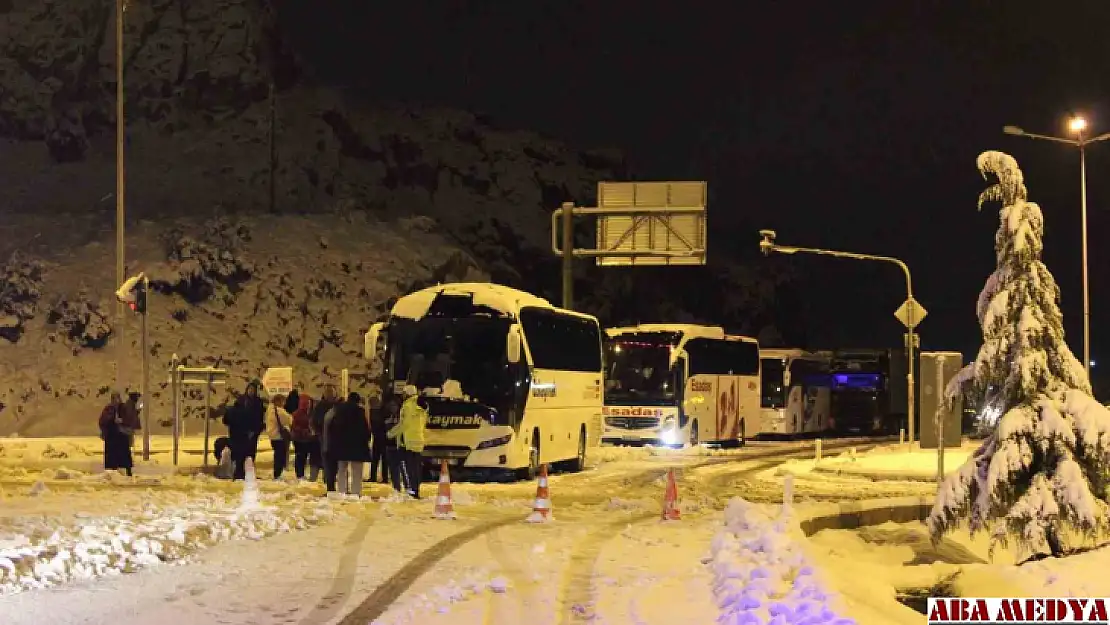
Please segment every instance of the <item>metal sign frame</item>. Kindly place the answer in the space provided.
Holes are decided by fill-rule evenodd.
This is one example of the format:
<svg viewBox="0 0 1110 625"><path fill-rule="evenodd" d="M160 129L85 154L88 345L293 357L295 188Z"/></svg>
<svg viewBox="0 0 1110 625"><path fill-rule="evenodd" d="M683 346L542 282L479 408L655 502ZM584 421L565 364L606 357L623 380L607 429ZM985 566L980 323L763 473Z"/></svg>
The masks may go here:
<svg viewBox="0 0 1110 625"><path fill-rule="evenodd" d="M183 434L181 401L182 389L187 385L204 385L204 398L205 406L203 455L202 466L207 468L208 464L211 418L211 392L213 386L226 385L228 377L228 370L211 367L191 368L176 364L179 360L174 353L172 361L177 366L170 366L170 380L173 396L173 465L177 467L179 459L179 440Z"/></svg>
<svg viewBox="0 0 1110 625"><path fill-rule="evenodd" d="M569 217L584 215L597 217L595 249L572 249L573 257L595 258L599 266L705 265L707 250L707 182L598 182L598 207L577 207L569 203L552 213L552 250L556 255L565 256L565 252L559 241L559 221L567 222Z"/></svg>

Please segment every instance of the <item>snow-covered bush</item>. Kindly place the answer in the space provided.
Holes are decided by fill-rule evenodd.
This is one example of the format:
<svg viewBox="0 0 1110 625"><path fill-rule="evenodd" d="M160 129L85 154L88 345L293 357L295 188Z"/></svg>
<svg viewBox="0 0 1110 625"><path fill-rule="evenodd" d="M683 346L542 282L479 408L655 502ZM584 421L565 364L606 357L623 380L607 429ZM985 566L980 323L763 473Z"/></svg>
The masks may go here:
<svg viewBox="0 0 1110 625"><path fill-rule="evenodd" d="M44 266L40 261L25 258L17 253L11 256L0 272L1 281L0 286L0 337L14 343L18 341L24 330L25 322L34 317L38 301L42 294Z"/></svg>
<svg viewBox="0 0 1110 625"><path fill-rule="evenodd" d="M838 615L831 606L832 595L826 590L807 561L799 543L790 536L787 529L788 514L773 520L760 508L740 498L734 498L725 510L725 526L713 539L711 564L714 576L714 594L721 614L716 622L729 625L776 625L803 624L854 625L855 621Z"/></svg>
<svg viewBox="0 0 1110 625"><path fill-rule="evenodd" d="M982 399L982 405L1001 414L994 431L959 471L945 479L928 523L935 541L962 519L969 518L971 531L989 530L993 546L1015 540L1020 548L1035 553L1063 554L1068 529L1090 538L1109 529L1107 488L1110 483L1110 412L1091 397L1091 387L1085 371L1065 343L1058 287L1042 260L1044 225L1041 209L1028 200L1022 173L1013 157L999 152L985 152L977 158L980 172L996 176L999 182L982 193L978 202L1001 201L1000 224L995 237L997 267L978 298L977 312L984 340L975 361L958 374L945 392L948 402L965 388Z"/></svg>
<svg viewBox="0 0 1110 625"><path fill-rule="evenodd" d="M241 255L241 244L250 240L250 230L244 225L218 219L207 223L203 234L199 239L187 235L179 230L173 230L166 237L168 248L168 267L155 269L151 276L152 288L160 291L177 293L195 305L211 299L222 299L229 303L244 282L250 280L255 272L255 265Z"/></svg>
<svg viewBox="0 0 1110 625"><path fill-rule="evenodd" d="M66 298L60 299L55 303L47 317L47 322L57 327L59 331L58 336L68 343L74 346L75 351L81 348L100 348L106 345L112 330L106 312L95 302L89 301L85 294L80 294L73 300Z"/></svg>

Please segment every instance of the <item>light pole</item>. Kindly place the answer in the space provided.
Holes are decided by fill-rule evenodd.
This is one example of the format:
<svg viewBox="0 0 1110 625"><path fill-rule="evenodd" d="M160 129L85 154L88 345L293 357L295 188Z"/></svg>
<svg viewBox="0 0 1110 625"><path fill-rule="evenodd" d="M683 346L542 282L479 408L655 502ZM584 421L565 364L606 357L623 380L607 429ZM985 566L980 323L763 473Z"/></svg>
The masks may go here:
<svg viewBox="0 0 1110 625"><path fill-rule="evenodd" d="M123 66L124 60L124 16L127 0L116 0L116 107L116 279L114 288L118 288L125 281L125 161L124 157L125 143L125 135ZM122 393L123 381L122 364L124 360L122 356L125 346L123 335L125 321L123 303L117 301L117 327L112 329L117 333L116 381L118 390Z"/></svg>
<svg viewBox="0 0 1110 625"><path fill-rule="evenodd" d="M906 263L897 258L815 248L784 246L775 243L776 232L769 230L761 230L760 250L765 255L769 255L773 252L785 254L803 253L858 260L883 262L897 265L904 273L907 292L907 302L913 302L912 280L910 271ZM914 373L915 323L907 324L907 343L906 347L907 367L907 442L912 447L914 439L915 413Z"/></svg>
<svg viewBox="0 0 1110 625"><path fill-rule="evenodd" d="M1068 130L1075 135L1075 139L1028 133L1016 126L1005 126L1003 130L1005 134L1064 143L1078 148L1080 155L1080 180L1081 202L1082 242L1083 321L1083 360L1089 383L1091 379L1089 286L1088 259L1088 237L1085 153L1087 145L1109 139L1110 132L1088 138L1085 134L1088 126L1084 117L1077 116L1069 120Z"/></svg>

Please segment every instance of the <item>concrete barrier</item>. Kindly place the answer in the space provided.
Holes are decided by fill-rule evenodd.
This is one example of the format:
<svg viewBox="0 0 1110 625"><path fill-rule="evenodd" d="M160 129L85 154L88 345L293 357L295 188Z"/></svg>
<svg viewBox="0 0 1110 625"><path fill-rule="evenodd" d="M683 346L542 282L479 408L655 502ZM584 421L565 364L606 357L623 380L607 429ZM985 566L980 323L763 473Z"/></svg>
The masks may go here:
<svg viewBox="0 0 1110 625"><path fill-rule="evenodd" d="M925 520L932 510L934 498L930 497L908 497L875 499L814 505L798 509L795 514L802 532L808 537L820 531L830 529L855 529L860 527L878 525L888 522L902 523Z"/></svg>

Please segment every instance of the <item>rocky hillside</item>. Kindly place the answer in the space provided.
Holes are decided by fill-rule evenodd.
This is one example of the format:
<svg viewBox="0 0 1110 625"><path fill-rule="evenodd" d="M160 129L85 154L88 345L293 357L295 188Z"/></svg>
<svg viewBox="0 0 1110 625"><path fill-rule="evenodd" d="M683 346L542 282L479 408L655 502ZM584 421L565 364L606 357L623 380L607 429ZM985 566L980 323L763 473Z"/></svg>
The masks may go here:
<svg viewBox="0 0 1110 625"><path fill-rule="evenodd" d="M124 39L127 136L128 274L142 270L155 277L159 294L152 302L152 369L162 372L173 352L193 363L222 363L241 381L270 365L293 364L297 379L313 389L345 367L357 368L361 333L393 296L429 281L490 276L521 284L545 255L549 210L564 200L592 201L594 185L621 167L619 155L579 152L534 134L498 130L468 112L369 108L347 101L340 92L313 83L310 72L280 40L268 3L261 0L131 0ZM0 433L31 435L93 433L98 410L115 384L117 357L124 362L123 378L134 388L139 377L138 329L130 315L121 324L114 313L114 3L103 0L0 0L0 265ZM154 417L168 417L165 393L154 394ZM275 200L271 206L269 178L274 162Z"/></svg>

